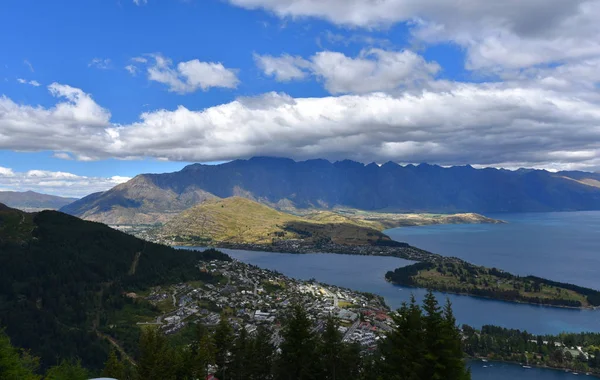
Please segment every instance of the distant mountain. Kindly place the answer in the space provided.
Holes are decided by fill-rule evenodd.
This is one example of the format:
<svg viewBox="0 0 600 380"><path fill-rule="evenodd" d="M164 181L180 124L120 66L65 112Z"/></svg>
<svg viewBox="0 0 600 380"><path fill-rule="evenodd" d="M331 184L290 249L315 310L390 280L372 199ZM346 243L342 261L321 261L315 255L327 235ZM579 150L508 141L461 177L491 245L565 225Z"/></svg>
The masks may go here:
<svg viewBox="0 0 600 380"><path fill-rule="evenodd" d="M93 194L62 208L62 211L89 219L113 223L134 223L142 219L152 223L159 216L171 215L189 208L201 200L216 197L242 196L279 208L331 208L338 206L367 210L382 210L392 212L434 212L439 213L474 212L478 213L595 210L600 210L600 188L593 184L600 179L598 173L572 172L553 173L542 170L475 169L471 166L443 167L427 164L402 166L391 162L380 165L373 163L366 165L348 160L332 163L325 160L313 160L298 162L282 158L257 157L247 160L238 160L218 165L191 164L178 172L163 174L143 174L106 192Z"/></svg>
<svg viewBox="0 0 600 380"><path fill-rule="evenodd" d="M248 199L239 197L233 197L224 199L207 201L182 212L174 217L155 233L162 239L179 243L208 244L221 242L234 243L270 244L274 240L300 239L312 243L323 241L349 245L365 245L391 241L391 239L375 228L377 224L332 214L326 217L320 213L303 217L282 212Z"/></svg>
<svg viewBox="0 0 600 380"><path fill-rule="evenodd" d="M229 260L227 256L215 251L205 252L179 250L141 240L98 223L85 221L56 211L44 211L37 213L26 213L0 204L0 328L4 328L14 344L30 350L32 354L41 357L43 365L51 365L64 358L79 357L87 367L101 368L107 356L109 344L103 337L109 335L118 343L129 348L136 346L139 330L130 320L156 315L158 311L147 302L123 296L127 292L145 290L152 286L192 280L217 281L215 277L199 270L196 266L199 260L211 258Z"/></svg>
<svg viewBox="0 0 600 380"><path fill-rule="evenodd" d="M6 191L0 191L0 202L10 207L21 209L39 209L37 210L48 209L57 210L77 200L77 198L67 198L39 193L31 191L22 192Z"/></svg>

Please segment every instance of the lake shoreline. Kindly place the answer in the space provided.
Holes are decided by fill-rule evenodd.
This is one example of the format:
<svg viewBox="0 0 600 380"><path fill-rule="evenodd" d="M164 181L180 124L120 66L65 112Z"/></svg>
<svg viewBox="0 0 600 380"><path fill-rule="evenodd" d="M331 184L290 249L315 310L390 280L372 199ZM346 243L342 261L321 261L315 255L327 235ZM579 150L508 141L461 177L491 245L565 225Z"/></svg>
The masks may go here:
<svg viewBox="0 0 600 380"><path fill-rule="evenodd" d="M310 244L301 244L296 241L283 241L276 244L246 244L221 242L210 245L210 247L250 251L270 252L284 254L294 254L325 253L367 256L393 257L418 262L449 263L470 264L463 260L455 257L448 257L433 253L417 248L405 243L396 243L399 245L393 247L385 246L350 246L331 243L318 245ZM440 292L445 293L490 299L498 301L536 306L578 310L597 310L598 307L591 306L581 307L530 302L507 300L500 298L480 296L467 293L455 292L441 290ZM195 245L188 244L176 243L178 246L191 247ZM398 284L396 285L408 286L404 284ZM426 289L428 287L416 287ZM438 290L434 288L431 290Z"/></svg>
<svg viewBox="0 0 600 380"><path fill-rule="evenodd" d="M555 367L543 365L527 364L529 367L534 368L544 369L556 371L561 372L565 372L577 375L584 375L591 376L595 378L600 378L600 373L586 372L582 372L573 370L569 368L563 367ZM523 364L519 362L506 360L490 359L486 357L478 356L473 357L467 356L467 361L479 361L484 362L485 359L489 363L500 363L509 364L517 366L523 367Z"/></svg>
<svg viewBox="0 0 600 380"><path fill-rule="evenodd" d="M553 308L575 310L587 310L591 311L600 310L600 307L575 307L555 305L539 303L533 303L518 301L514 301L506 300L498 298L476 295L463 292L456 292L444 290L441 290L433 288L432 290L440 293L471 297L473 298L490 300L509 303L543 307L546 308ZM420 289L430 289L423 287L419 287L397 283L386 278L385 281L395 286L402 287Z"/></svg>

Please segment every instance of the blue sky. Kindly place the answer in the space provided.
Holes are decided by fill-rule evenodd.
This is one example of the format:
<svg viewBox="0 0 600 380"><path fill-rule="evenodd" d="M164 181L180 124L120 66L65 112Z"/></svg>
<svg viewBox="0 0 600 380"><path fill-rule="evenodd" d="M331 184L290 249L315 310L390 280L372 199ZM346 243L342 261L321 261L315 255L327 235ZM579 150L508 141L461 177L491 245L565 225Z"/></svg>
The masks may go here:
<svg viewBox="0 0 600 380"><path fill-rule="evenodd" d="M324 0L319 3L306 0L119 0L59 1L6 0L0 13L0 149L0 189L34 190L80 196L90 191L102 190L139 173L177 171L190 162L218 162L257 155L283 155L298 159L324 157L332 160L350 158L365 162L394 160L401 163L420 162L490 166L599 170L599 118L595 111L598 93L596 67L600 53L593 42L598 28L591 23L598 1L583 1L569 9L556 0L545 5L554 23L569 25L562 37L579 41L581 49L557 47L556 25L540 21L534 33L518 24L530 25L511 12L505 14L482 1L472 0L454 8L446 0L428 0L416 7L407 0L395 0L374 4L366 0ZM74 174L71 180L54 180L57 172ZM44 171L46 176L27 176L31 170ZM531 1L532 11L544 6Z"/></svg>

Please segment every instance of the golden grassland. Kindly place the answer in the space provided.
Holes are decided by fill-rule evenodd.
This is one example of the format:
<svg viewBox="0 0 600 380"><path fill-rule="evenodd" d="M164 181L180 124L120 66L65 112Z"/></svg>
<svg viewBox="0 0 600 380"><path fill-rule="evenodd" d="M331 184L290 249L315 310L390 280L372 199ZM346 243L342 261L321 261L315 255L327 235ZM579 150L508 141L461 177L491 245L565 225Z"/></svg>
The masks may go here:
<svg viewBox="0 0 600 380"><path fill-rule="evenodd" d="M381 240L390 240L387 236L381 233L374 224L326 212L318 212L303 216L295 215L279 211L260 203L242 197L232 197L218 200L208 200L181 213L165 224L160 230L159 234L164 237L173 238L182 242L191 241L268 244L276 240L302 239L316 241L325 239L340 244L359 245Z"/></svg>

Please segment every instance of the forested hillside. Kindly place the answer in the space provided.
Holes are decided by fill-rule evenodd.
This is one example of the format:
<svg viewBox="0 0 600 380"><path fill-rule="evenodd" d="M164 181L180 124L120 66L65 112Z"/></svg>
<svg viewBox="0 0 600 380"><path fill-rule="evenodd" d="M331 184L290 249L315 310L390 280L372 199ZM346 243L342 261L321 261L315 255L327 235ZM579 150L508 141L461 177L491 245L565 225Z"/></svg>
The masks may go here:
<svg viewBox="0 0 600 380"><path fill-rule="evenodd" d="M208 282L216 280L209 274L200 272L197 267L198 261L207 258L230 259L219 252L180 251L164 246L146 242L98 223L88 222L56 211L46 211L29 214L0 205L0 322L15 345L29 349L35 355L41 357L43 365L51 365L61 358L80 357L85 365L92 368L101 366L108 352L108 342L98 337L98 332L113 322L119 310L126 309L128 313L152 314L152 306L144 302L124 297L123 292L142 289L155 285L200 279ZM138 340L134 332L125 339Z"/></svg>
<svg viewBox="0 0 600 380"><path fill-rule="evenodd" d="M320 379L337 380L467 380L471 378L464 359L461 342L461 337L449 303L442 309L430 292L421 307L414 302L404 305L393 317L396 327L387 333L374 352L362 353L359 345L344 342L338 328L338 321L330 316L322 327L316 326L301 306L292 307L280 331L280 343L277 348L273 343L272 332L262 327L250 335L243 326L231 324L226 313L222 315L217 326L211 329L199 324L189 345L175 345L157 329L151 328L144 329L139 340L135 365L112 351L101 373L105 376L122 380L191 380L208 378L209 373L222 380L315 380ZM8 380L39 379L35 372L35 362L30 356L21 354L0 334L0 367L0 378ZM45 379L56 379L47 374L58 374L60 379L85 380L92 374L77 362L65 361L48 371ZM8 370L20 377L7 377Z"/></svg>

